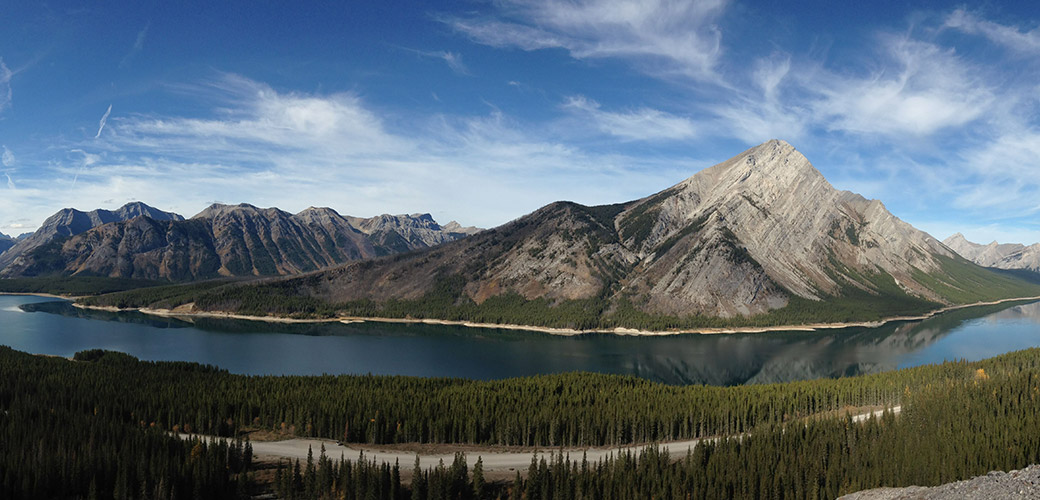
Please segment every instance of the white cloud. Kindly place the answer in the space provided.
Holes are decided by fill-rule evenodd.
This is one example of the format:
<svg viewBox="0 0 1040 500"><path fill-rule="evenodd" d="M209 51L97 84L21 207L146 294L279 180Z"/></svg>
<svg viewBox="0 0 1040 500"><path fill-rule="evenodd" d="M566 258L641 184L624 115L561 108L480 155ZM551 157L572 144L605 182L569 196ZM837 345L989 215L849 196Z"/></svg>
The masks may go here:
<svg viewBox="0 0 1040 500"><path fill-rule="evenodd" d="M462 74L468 74L468 70L462 61L462 57L461 54L450 52L443 52L438 56L443 59L453 71Z"/></svg>
<svg viewBox="0 0 1040 500"><path fill-rule="evenodd" d="M1015 27L1004 25L978 17L978 16L963 9L957 9L946 18L943 27L958 30L968 34L980 35L1015 52L1026 54L1034 54L1040 50L1040 26L1029 31L1022 31Z"/></svg>
<svg viewBox="0 0 1040 500"><path fill-rule="evenodd" d="M962 170L971 176L963 179L963 191L954 201L959 207L986 213L992 218L997 218L1040 213L1040 144L1040 130L1013 130L987 141L976 147L960 152Z"/></svg>
<svg viewBox="0 0 1040 500"><path fill-rule="evenodd" d="M0 163L5 167L13 167L16 160L14 154L6 146L2 146L2 154L0 154Z"/></svg>
<svg viewBox="0 0 1040 500"><path fill-rule="evenodd" d="M123 118L110 127L110 143L127 151L181 155L196 159L202 154L239 161L260 161L270 158L272 151L282 154L293 153L320 154L336 158L392 152L403 154L409 147L400 140L385 132L382 120L362 105L359 97L349 93L321 96L277 92L265 85L230 74L211 86L226 103L222 119L142 116Z"/></svg>
<svg viewBox="0 0 1040 500"><path fill-rule="evenodd" d="M11 70L5 65L3 59L0 57L0 111L2 111L9 106L12 100L12 94L11 81L13 74Z"/></svg>
<svg viewBox="0 0 1040 500"><path fill-rule="evenodd" d="M106 122L111 113L112 109L112 105L110 104L105 112L101 118L99 122L99 127L95 139L100 138L102 132L106 124Z"/></svg>
<svg viewBox="0 0 1040 500"><path fill-rule="evenodd" d="M150 24L144 27L143 29L138 32L134 43L129 51L120 62L119 67L123 68L129 65L138 54L143 50L146 38L150 25Z"/></svg>
<svg viewBox="0 0 1040 500"><path fill-rule="evenodd" d="M445 22L478 43L496 47L513 47L528 51L552 48L564 49L577 59L624 58L654 73L677 73L699 80L713 80L717 78L715 68L721 53L721 33L715 24L725 8L725 0L712 0L692 2L681 0L586 0L568 1L546 0L507 0L498 4L506 20L491 18L447 18Z"/></svg>
<svg viewBox="0 0 1040 500"><path fill-rule="evenodd" d="M470 75L468 67L464 64L462 55L460 53L448 51L430 51L407 48L402 47L402 49L416 54L423 57L443 60L452 71L461 75Z"/></svg>
<svg viewBox="0 0 1040 500"><path fill-rule="evenodd" d="M325 95L278 92L265 85L230 74L212 84L194 89L216 99L213 117L119 115L110 119L104 131L106 141L87 141L67 147L67 157L44 169L45 173L20 181L17 194L0 198L0 214L25 214L37 223L59 208L54 203L88 209L104 206L105 200L136 198L160 208L191 216L217 198L231 203L245 202L297 211L312 205L332 206L342 213L364 216L386 213L432 212L437 218L488 227L501 224L550 202L565 199L592 204L634 199L664 188L706 166L702 161L646 158L591 152L555 140L551 130L522 124L497 111L474 117L437 116L431 119L394 121L394 116L374 110L354 93Z"/></svg>
<svg viewBox="0 0 1040 500"><path fill-rule="evenodd" d="M812 104L816 119L832 129L855 133L924 136L946 129L964 126L984 115L995 100L994 92L984 79L984 73L973 64L959 57L953 49L905 37L883 36L880 41L884 51L881 68L862 76L820 71L803 83L808 91L819 94Z"/></svg>
<svg viewBox="0 0 1040 500"><path fill-rule="evenodd" d="M692 139L698 135L696 124L690 119L651 108L641 108L623 113L604 111L597 102L580 95L570 97L565 101L564 108L578 113L601 131L626 141L654 141Z"/></svg>

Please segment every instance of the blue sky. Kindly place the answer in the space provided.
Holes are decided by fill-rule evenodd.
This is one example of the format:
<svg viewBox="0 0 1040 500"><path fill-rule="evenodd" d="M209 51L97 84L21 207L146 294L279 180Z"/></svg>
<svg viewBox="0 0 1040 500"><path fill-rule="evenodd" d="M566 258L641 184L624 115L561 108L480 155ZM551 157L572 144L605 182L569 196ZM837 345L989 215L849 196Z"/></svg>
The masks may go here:
<svg viewBox="0 0 1040 500"><path fill-rule="evenodd" d="M898 216L941 239L959 230L975 241L1040 242L1040 13L1026 2L928 3L926 10L899 2L788 2L554 1L525 0L482 2L3 2L0 12L0 232L28 232L61 207L114 208L134 199L190 216L214 202L276 206L294 213L314 204L356 216L430 211L441 223L451 220L490 228L560 199L596 205L641 198L774 137L793 143L837 187L879 199Z"/></svg>

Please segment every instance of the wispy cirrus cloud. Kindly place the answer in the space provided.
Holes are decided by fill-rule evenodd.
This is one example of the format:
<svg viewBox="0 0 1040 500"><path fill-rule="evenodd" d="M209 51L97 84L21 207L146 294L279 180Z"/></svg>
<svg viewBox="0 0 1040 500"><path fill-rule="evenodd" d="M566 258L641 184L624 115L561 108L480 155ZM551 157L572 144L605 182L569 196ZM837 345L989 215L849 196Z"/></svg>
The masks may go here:
<svg viewBox="0 0 1040 500"><path fill-rule="evenodd" d="M100 138L102 132L106 124L107 120L111 113L112 109L112 105L110 104L105 112L99 121L99 127L95 137L95 139Z"/></svg>
<svg viewBox="0 0 1040 500"><path fill-rule="evenodd" d="M645 107L623 112L604 111L598 102L580 95L568 97L564 104L563 108L579 115L600 131L625 141L663 141L690 139L698 136L698 126L693 120L655 109Z"/></svg>
<svg viewBox="0 0 1040 500"><path fill-rule="evenodd" d="M13 76L12 72L5 64L2 57L0 59L0 112L4 111L12 102L12 95L11 80Z"/></svg>
<svg viewBox="0 0 1040 500"><path fill-rule="evenodd" d="M124 68L130 65L137 56L143 49L150 26L150 23L138 32L134 42L130 50L122 59L119 64L119 68Z"/></svg>
<svg viewBox="0 0 1040 500"><path fill-rule="evenodd" d="M717 78L715 68L722 51L721 32L715 24L726 6L726 0L710 0L694 2L679 0L621 0L581 0L570 2L547 0L509 0L499 3L501 18L487 17L446 17L441 20L478 43L496 47L509 47L529 51L554 48L564 49L576 59L622 58L636 63L645 70L658 74L679 74L698 80L713 80Z"/></svg>
<svg viewBox="0 0 1040 500"><path fill-rule="evenodd" d="M101 139L68 145L68 158L47 167L49 182L23 182L17 195L0 201L0 210L18 205L41 221L57 208L39 200L61 199L74 206L94 208L121 204L132 196L164 209L193 215L215 199L300 210L311 205L329 205L344 213L360 215L430 211L436 218L486 226L497 225L553 201L568 199L591 204L638 198L667 186L707 165L697 160L650 159L589 151L554 139L550 130L523 124L497 111L481 116L436 116L417 121L378 111L358 95L350 93L316 94L277 91L264 84L235 75L225 75L213 81L180 89L214 102L211 116L162 116L123 114L110 117ZM546 186L546 177L557 181Z"/></svg>
<svg viewBox="0 0 1040 500"><path fill-rule="evenodd" d="M448 51L430 51L407 48L401 48L425 58L441 59L453 72L462 75L470 75L468 67L464 64L462 55L460 53Z"/></svg>
<svg viewBox="0 0 1040 500"><path fill-rule="evenodd" d="M946 17L943 28L953 29L969 34L980 35L988 39L992 42L1001 45L1015 53L1026 54L1034 54L1040 51L1040 26L1026 32L1014 26L1003 25L983 18L964 9L957 9Z"/></svg>
<svg viewBox="0 0 1040 500"><path fill-rule="evenodd" d="M954 49L902 36L883 35L878 42L882 50L876 69L863 75L850 75L845 72L818 71L802 83L806 92L816 94L810 101L815 120L829 128L852 133L925 136L950 128L961 127L980 118L990 110L995 98L995 91L985 80L985 73L974 64L958 56Z"/></svg>
<svg viewBox="0 0 1040 500"><path fill-rule="evenodd" d="M13 153L5 145L0 147L2 148L2 152L0 152L0 163L5 169L3 173L7 181L7 188L12 191L16 189L16 186L10 174L12 169L15 165L16 159Z"/></svg>

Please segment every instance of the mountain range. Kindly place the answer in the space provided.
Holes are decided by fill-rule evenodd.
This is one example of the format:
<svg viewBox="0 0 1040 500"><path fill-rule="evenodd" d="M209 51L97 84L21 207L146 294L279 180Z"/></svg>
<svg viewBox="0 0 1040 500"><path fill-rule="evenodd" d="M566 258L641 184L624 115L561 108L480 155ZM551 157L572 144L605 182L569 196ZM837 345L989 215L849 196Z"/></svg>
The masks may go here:
<svg viewBox="0 0 1040 500"><path fill-rule="evenodd" d="M1009 270L1025 269L1040 274L1040 243L1028 246L1021 244L1001 244L995 241L987 245L975 243L967 240L961 233L957 233L943 241L946 245L965 258L981 266Z"/></svg>
<svg viewBox="0 0 1040 500"><path fill-rule="evenodd" d="M797 321L867 319L932 310L940 306L1025 294L1040 295L1038 287L972 264L935 239L892 215L881 202L833 188L802 154L785 141L772 140L700 172L670 188L642 199L611 205L590 207L570 202L556 202L502 226L418 252L360 261L310 274L269 282L225 287L191 298L190 308L250 313L401 316L585 328L610 326L663 327L712 323L712 318L728 319L726 323L784 323Z"/></svg>
<svg viewBox="0 0 1040 500"><path fill-rule="evenodd" d="M158 280L187 281L226 276L259 276L302 273L356 260L425 248L475 233L479 229L462 227L454 222L442 228L427 214L378 216L370 219L342 216L330 208L309 208L295 215L275 208L262 209L248 204L232 205L214 204L190 219L158 210L139 202L129 204L115 211L98 210L87 213L72 209L64 209L46 220L41 228L0 255L0 278L57 275L101 276Z"/></svg>

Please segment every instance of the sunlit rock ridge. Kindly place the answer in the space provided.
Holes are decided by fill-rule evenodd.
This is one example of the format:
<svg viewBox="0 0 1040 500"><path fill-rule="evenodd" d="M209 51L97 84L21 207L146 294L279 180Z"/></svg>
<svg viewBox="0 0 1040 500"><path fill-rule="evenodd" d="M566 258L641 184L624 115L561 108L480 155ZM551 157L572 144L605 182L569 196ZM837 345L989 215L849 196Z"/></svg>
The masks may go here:
<svg viewBox="0 0 1040 500"><path fill-rule="evenodd" d="M1040 273L1040 243L1028 246L1016 243L1008 244L1001 244L995 241L987 245L978 244L967 240L960 232L944 240L944 244L965 258L981 266L1003 269L1024 269Z"/></svg>

